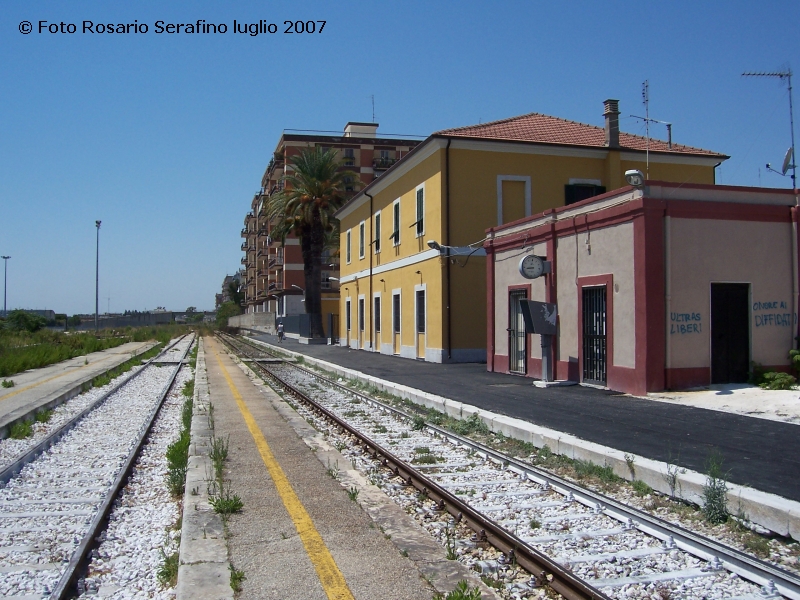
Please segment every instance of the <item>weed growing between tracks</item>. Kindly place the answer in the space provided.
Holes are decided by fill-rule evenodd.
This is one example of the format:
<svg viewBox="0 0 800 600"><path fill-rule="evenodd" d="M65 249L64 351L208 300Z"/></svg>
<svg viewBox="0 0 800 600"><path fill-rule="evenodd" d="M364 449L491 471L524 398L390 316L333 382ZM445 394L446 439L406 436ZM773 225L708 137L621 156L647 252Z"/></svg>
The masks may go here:
<svg viewBox="0 0 800 600"><path fill-rule="evenodd" d="M242 583L246 578L244 571L235 569L233 565L229 563L230 577L230 586L235 593L241 592L242 588Z"/></svg>
<svg viewBox="0 0 800 600"><path fill-rule="evenodd" d="M464 580L458 582L455 589L446 595L437 592L433 597L433 600L481 600L481 592L478 587L470 588L468 583Z"/></svg>
<svg viewBox="0 0 800 600"><path fill-rule="evenodd" d="M11 388L15 386L15 382L13 380L5 379L2 382L2 387L5 388Z"/></svg>
<svg viewBox="0 0 800 600"><path fill-rule="evenodd" d="M19 421L12 424L9 431L9 437L13 439L24 439L33 435L33 421L29 420Z"/></svg>
<svg viewBox="0 0 800 600"><path fill-rule="evenodd" d="M151 358L156 357L163 347L163 344L159 343L148 351L131 359L92 379L90 387L101 387L108 384L117 377L127 372L135 366L139 366Z"/></svg>
<svg viewBox="0 0 800 600"><path fill-rule="evenodd" d="M177 440L168 446L166 454L168 464L167 485L171 495L176 498L180 498L184 492L188 462L188 456L191 439L190 433L193 405L193 399L194 379L185 383L182 392L186 397L182 409L182 428Z"/></svg>

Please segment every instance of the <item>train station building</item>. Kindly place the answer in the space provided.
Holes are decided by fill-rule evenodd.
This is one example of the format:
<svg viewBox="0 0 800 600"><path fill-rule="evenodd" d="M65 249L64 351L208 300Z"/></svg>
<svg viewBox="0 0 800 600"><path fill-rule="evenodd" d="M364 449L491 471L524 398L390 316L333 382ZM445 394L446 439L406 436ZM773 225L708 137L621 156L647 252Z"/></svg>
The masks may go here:
<svg viewBox="0 0 800 600"><path fill-rule="evenodd" d="M516 222L548 209L569 206L625 184L624 173L630 169L648 170L657 180L714 184L716 166L729 157L721 153L620 132L618 101L610 99L603 102L602 127L535 113L433 133L334 214L340 221L340 257L339 342L342 346L432 362L479 362L487 360L486 315L486 260L481 247L487 228Z"/></svg>
<svg viewBox="0 0 800 600"><path fill-rule="evenodd" d="M598 385L631 394L746 381L754 363L773 370L790 370L789 350L796 346L798 301L798 207L795 192L786 190L648 181L640 188L625 187L567 206L549 210L489 230L484 246L487 253L487 370L539 378L542 374L541 336L526 333L518 301L528 299L557 304L557 327L552 350L555 379ZM531 279L522 275L521 259L533 254L548 262L551 272Z"/></svg>

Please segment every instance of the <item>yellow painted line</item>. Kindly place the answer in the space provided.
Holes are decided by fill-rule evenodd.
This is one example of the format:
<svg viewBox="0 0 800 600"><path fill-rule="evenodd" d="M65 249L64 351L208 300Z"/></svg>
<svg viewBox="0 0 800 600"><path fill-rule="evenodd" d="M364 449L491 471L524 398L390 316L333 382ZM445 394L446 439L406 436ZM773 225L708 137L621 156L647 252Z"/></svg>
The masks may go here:
<svg viewBox="0 0 800 600"><path fill-rule="evenodd" d="M315 568L323 588L329 600L355 600L343 576L306 510L281 467L275 458L266 440L221 360L220 354L212 347L218 363L265 465L294 524L310 559Z"/></svg>
<svg viewBox="0 0 800 600"><path fill-rule="evenodd" d="M92 366L96 366L107 357L103 357L98 361L84 365L72 370L59 374L38 382L30 384L12 392L0 396L0 402L20 393L39 386L59 378L76 372L84 368Z"/></svg>

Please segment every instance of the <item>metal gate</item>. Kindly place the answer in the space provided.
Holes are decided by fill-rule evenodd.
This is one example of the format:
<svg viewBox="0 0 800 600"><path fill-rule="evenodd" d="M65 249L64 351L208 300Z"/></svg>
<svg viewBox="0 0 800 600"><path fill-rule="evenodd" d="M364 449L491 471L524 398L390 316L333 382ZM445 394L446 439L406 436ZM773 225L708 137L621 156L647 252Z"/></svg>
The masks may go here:
<svg viewBox="0 0 800 600"><path fill-rule="evenodd" d="M582 381L595 384L606 385L607 379L607 334L606 327L607 319L606 286L582 288L582 366L583 374Z"/></svg>
<svg viewBox="0 0 800 600"><path fill-rule="evenodd" d="M526 374L526 338L524 320L519 301L527 299L527 290L514 290L509 293L509 371L522 374Z"/></svg>

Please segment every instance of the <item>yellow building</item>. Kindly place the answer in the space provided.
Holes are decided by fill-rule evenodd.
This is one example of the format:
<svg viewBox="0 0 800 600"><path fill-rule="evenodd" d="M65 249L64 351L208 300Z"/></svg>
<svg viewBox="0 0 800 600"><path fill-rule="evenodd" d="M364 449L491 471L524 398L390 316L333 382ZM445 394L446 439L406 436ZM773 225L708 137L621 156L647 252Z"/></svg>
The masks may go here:
<svg viewBox="0 0 800 600"><path fill-rule="evenodd" d="M597 127L535 113L489 123L440 131L431 135L335 213L341 224L339 335L341 345L435 362L470 362L486 360L486 262L481 245L488 229L625 186L624 171L638 168L652 180L713 185L717 166L727 155L619 132L618 101L608 99L604 104L605 127Z"/></svg>

